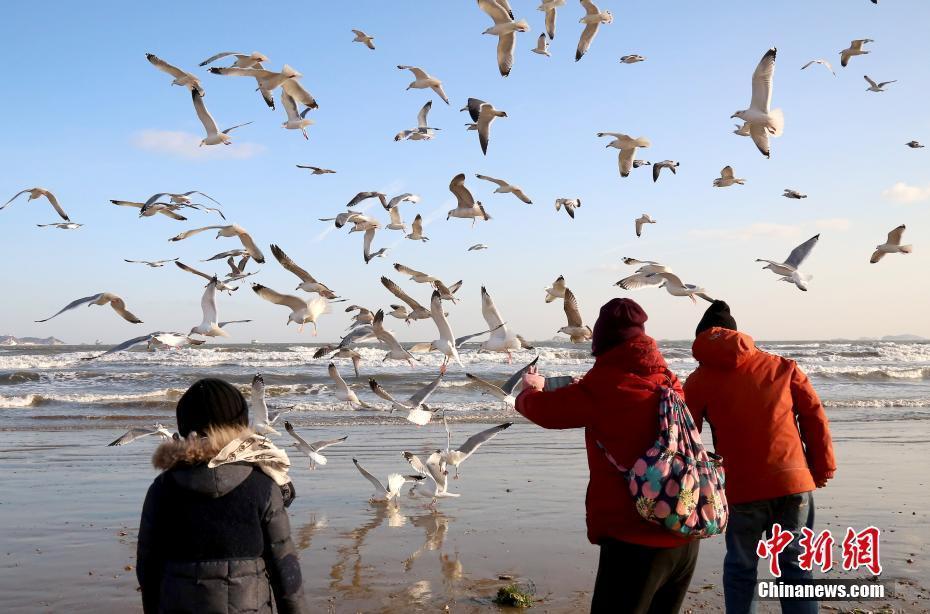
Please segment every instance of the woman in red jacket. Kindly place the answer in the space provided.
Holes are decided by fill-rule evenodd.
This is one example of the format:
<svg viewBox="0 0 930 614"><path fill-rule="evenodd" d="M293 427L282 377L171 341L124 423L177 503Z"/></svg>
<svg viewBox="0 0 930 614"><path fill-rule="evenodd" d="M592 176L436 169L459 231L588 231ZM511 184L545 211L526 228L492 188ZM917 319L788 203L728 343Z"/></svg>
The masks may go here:
<svg viewBox="0 0 930 614"><path fill-rule="evenodd" d="M524 377L524 390L517 399L516 410L535 423L550 429L584 428L590 477L586 500L588 539L600 547L599 567L591 607L591 612L670 613L678 612L685 596L698 556L698 541L679 536L640 517L634 506L625 477L609 462L595 442L600 441L617 461L629 466L656 441L658 433L659 386L671 386L681 395L682 390L678 380L668 368L654 340L645 334L644 324L648 316L637 303L628 299L613 299L602 307L593 331L592 350L596 363L585 376L571 385L553 391L543 391L545 379L534 372Z"/></svg>

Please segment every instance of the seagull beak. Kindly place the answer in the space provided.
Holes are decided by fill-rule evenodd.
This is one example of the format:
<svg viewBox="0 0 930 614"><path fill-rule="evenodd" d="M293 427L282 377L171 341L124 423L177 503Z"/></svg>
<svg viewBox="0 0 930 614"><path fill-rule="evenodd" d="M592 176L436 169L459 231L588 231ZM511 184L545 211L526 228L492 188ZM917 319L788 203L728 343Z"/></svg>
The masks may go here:
<svg viewBox="0 0 930 614"><path fill-rule="evenodd" d="M738 116L737 114L733 114L732 116L731 114L731 119L739 117Z"/></svg>

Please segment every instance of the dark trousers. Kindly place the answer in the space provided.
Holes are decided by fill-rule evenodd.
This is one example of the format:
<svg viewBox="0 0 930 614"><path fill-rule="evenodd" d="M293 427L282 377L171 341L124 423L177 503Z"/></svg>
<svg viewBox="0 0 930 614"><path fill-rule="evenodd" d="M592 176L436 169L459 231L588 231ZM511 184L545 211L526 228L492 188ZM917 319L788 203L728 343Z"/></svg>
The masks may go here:
<svg viewBox="0 0 930 614"><path fill-rule="evenodd" d="M778 557L782 578L787 580L808 579L812 577L811 571L800 570L798 557L801 552L799 544L802 527L812 528L814 523L814 506L811 492L806 492L772 499L729 505L729 520L725 536L727 551L724 562L723 581L727 614L745 614L754 613L758 562L757 545L762 537L771 538L772 524L779 523L783 530L792 532L794 538ZM809 614L818 612L818 601L782 601L781 606L783 614Z"/></svg>
<svg viewBox="0 0 930 614"><path fill-rule="evenodd" d="M697 560L700 540L693 540L685 545L673 548L657 548L613 540L607 540L600 545L600 559L591 607L592 614L674 614L678 612L686 594Z"/></svg>

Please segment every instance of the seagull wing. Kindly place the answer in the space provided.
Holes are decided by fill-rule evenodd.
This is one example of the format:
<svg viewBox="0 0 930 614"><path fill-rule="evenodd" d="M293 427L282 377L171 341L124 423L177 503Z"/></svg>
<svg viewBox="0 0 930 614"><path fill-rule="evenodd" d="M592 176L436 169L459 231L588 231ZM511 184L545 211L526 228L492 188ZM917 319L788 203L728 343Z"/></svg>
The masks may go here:
<svg viewBox="0 0 930 614"><path fill-rule="evenodd" d="M572 327L579 327L583 326L583 323L576 298L570 289L566 288L563 303L563 308L567 318L568 325Z"/></svg>
<svg viewBox="0 0 930 614"><path fill-rule="evenodd" d="M395 398L386 391L375 379L369 377L369 386L373 393L385 400L393 404L402 405L402 404L397 402Z"/></svg>
<svg viewBox="0 0 930 614"><path fill-rule="evenodd" d="M588 23L582 31L576 51L576 62L582 58L587 52L599 29L599 22ZM587 8L594 5L591 3L582 1L582 3Z"/></svg>
<svg viewBox="0 0 930 614"><path fill-rule="evenodd" d="M260 297L275 304L287 306L294 311L298 311L307 308L307 302L296 296L282 294L259 284L253 284L252 289Z"/></svg>
<svg viewBox="0 0 930 614"><path fill-rule="evenodd" d="M894 229L888 233L887 238L887 243L890 245L900 245L901 243L903 234L905 230L906 226L902 224Z"/></svg>
<svg viewBox="0 0 930 614"><path fill-rule="evenodd" d="M152 428L132 427L128 431L112 442L107 445L110 446L120 446L128 444L140 438L160 433L160 431Z"/></svg>
<svg viewBox="0 0 930 614"><path fill-rule="evenodd" d="M808 256L813 248L819 240L820 235L819 234L812 237L803 243L794 248L786 259L784 264L794 268L797 270Z"/></svg>
<svg viewBox="0 0 930 614"><path fill-rule="evenodd" d="M511 422L506 422L482 431L468 438L457 450L465 456L458 463L462 462L477 450L480 446L514 424Z"/></svg>
<svg viewBox="0 0 930 614"><path fill-rule="evenodd" d="M483 153L486 155L487 148L490 137L490 125L496 116L492 113L493 107L489 104L484 104L481 108L477 122L477 128L479 136L479 140Z"/></svg>
<svg viewBox="0 0 930 614"><path fill-rule="evenodd" d="M508 394L512 394L516 387L522 380L524 374L528 373L531 368L536 366L539 359L538 354L531 362L515 373L501 386L501 389Z"/></svg>
<svg viewBox="0 0 930 614"><path fill-rule="evenodd" d="M316 283L316 280L305 270L296 264L280 247L275 244L271 244L271 250L273 255L286 270L294 274L303 282Z"/></svg>
<svg viewBox="0 0 930 614"><path fill-rule="evenodd" d="M720 172L721 178L728 179L734 179L734 172L732 167L728 165L723 168Z"/></svg>
<svg viewBox="0 0 930 614"><path fill-rule="evenodd" d="M291 96L282 88L281 93L281 101L286 113L288 121L298 121L300 117L295 99Z"/></svg>
<svg viewBox="0 0 930 614"><path fill-rule="evenodd" d="M418 113L417 117L418 127L420 128L424 128L428 127L427 117L429 112L431 108L432 101L430 100L422 107Z"/></svg>
<svg viewBox="0 0 930 614"><path fill-rule="evenodd" d="M361 465L357 460L353 458L353 462L358 470L376 489L379 492L387 494L388 490L380 481L369 472L361 466Z"/></svg>
<svg viewBox="0 0 930 614"><path fill-rule="evenodd" d="M426 309L421 304L411 297L405 292L394 282L390 279L382 275L381 282L385 288L400 300L409 306L414 311Z"/></svg>
<svg viewBox="0 0 930 614"><path fill-rule="evenodd" d="M217 134L219 131L218 127L214 119L205 106L202 95L195 89L191 89L193 105L198 118L202 124L207 134L212 135Z"/></svg>
<svg viewBox="0 0 930 614"><path fill-rule="evenodd" d="M864 74L864 79L873 87L878 87L878 84L874 81L868 76Z"/></svg>
<svg viewBox="0 0 930 614"><path fill-rule="evenodd" d="M49 191L45 190L43 194L59 215L63 219L66 221L70 221L68 216L62 208L54 194Z"/></svg>
<svg viewBox="0 0 930 614"><path fill-rule="evenodd" d="M427 400L440 385L444 373L440 371L439 375L427 385L423 387L410 397L407 404L413 408L417 408Z"/></svg>
<svg viewBox="0 0 930 614"><path fill-rule="evenodd" d="M500 328L504 323L490 295L483 285L481 289L482 307L482 315L489 328L494 329Z"/></svg>
<svg viewBox="0 0 930 614"><path fill-rule="evenodd" d="M455 340L454 335L444 313L442 305L442 300L438 291L434 291L431 298L431 304L430 308L431 316L439 332L440 339L447 341L454 344Z"/></svg>
<svg viewBox="0 0 930 614"><path fill-rule="evenodd" d="M103 296L104 293L99 293L94 295L74 300L53 315L42 320L38 320L35 322L46 322L65 312L84 304L89 304Z"/></svg>
<svg viewBox="0 0 930 614"><path fill-rule="evenodd" d="M663 279L654 274L650 274L636 273L621 280L615 284L626 290L633 290L658 285L662 283Z"/></svg>
<svg viewBox="0 0 930 614"><path fill-rule="evenodd" d="M217 282L214 277L206 288L201 300L201 306L203 318L202 325L207 326L217 322L217 310L215 297Z"/></svg>
<svg viewBox="0 0 930 614"><path fill-rule="evenodd" d="M197 275L209 280L213 280L213 276L207 274L202 272L179 261L175 261L176 266L182 270L186 271L193 274Z"/></svg>
<svg viewBox="0 0 930 614"><path fill-rule="evenodd" d="M634 158L636 151L636 147L632 147L626 148L620 150L618 158L619 167L621 176L625 177L629 175L633 167ZM653 172L656 173L655 166Z"/></svg>
<svg viewBox="0 0 930 614"><path fill-rule="evenodd" d="M457 199L457 206L460 208L473 208L475 204L474 197L465 185L465 177L464 173L460 173L453 178L450 183L449 189Z"/></svg>
<svg viewBox="0 0 930 614"><path fill-rule="evenodd" d="M476 174L477 178L494 183L500 187L504 188L505 187L509 187L509 185L506 181L492 177L480 174Z"/></svg>
<svg viewBox="0 0 930 614"><path fill-rule="evenodd" d="M218 225L209 226L193 229L180 233L174 237L168 240L173 242L183 240L190 237L205 231L226 228L226 226Z"/></svg>
<svg viewBox="0 0 930 614"><path fill-rule="evenodd" d="M140 319L126 309L125 303L123 299L117 296L113 296L110 300L110 307L125 320L131 323L143 323Z"/></svg>
<svg viewBox="0 0 930 614"><path fill-rule="evenodd" d="M500 387L470 373L466 372L466 378L476 387L502 401L508 400L506 399L511 395Z"/></svg>
<svg viewBox="0 0 930 614"><path fill-rule="evenodd" d="M154 336L159 333L150 333L145 335L127 340L113 347L99 355L86 358L83 360L93 360L107 355L125 350L133 346L150 340Z"/></svg>
<svg viewBox="0 0 930 614"><path fill-rule="evenodd" d="M398 65L396 68L404 70L410 70L414 76L417 80L422 79L428 79L429 75L422 69L418 67L412 66L402 65Z"/></svg>
<svg viewBox="0 0 930 614"><path fill-rule="evenodd" d="M475 98L468 98L466 107L461 110L467 110L473 122L477 122L479 115L481 106L487 103L482 100Z"/></svg>
<svg viewBox="0 0 930 614"><path fill-rule="evenodd" d="M405 451L403 454L405 458L414 470L415 471L422 475L430 475L430 471L428 470L426 466L417 455L410 452Z"/></svg>
<svg viewBox="0 0 930 614"><path fill-rule="evenodd" d="M765 53L754 71L752 78L752 94L750 108L767 114L770 110L774 72L775 68L776 49L772 48Z"/></svg>
<svg viewBox="0 0 930 614"><path fill-rule="evenodd" d="M498 36L497 57L500 74L505 77L510 74L514 61L514 51L516 39L516 32L507 32Z"/></svg>
<svg viewBox="0 0 930 614"><path fill-rule="evenodd" d="M238 238L250 256L258 263L264 263L265 260L263 254L249 234L245 231L240 229L237 233Z"/></svg>
<svg viewBox="0 0 930 614"><path fill-rule="evenodd" d="M490 17L491 17L495 24L503 24L513 21L512 17L508 11L496 0L478 0L478 7Z"/></svg>
<svg viewBox="0 0 930 614"><path fill-rule="evenodd" d="M32 190L30 189L24 189L16 194L10 199L2 206L0 206L0 210L4 209L5 208L11 203L19 196L23 194L28 193ZM113 202L115 201L110 201Z"/></svg>
<svg viewBox="0 0 930 614"><path fill-rule="evenodd" d="M149 62L158 69L177 78L182 78L190 74L173 65L163 60L154 54L148 53L146 56Z"/></svg>
<svg viewBox="0 0 930 614"><path fill-rule="evenodd" d="M236 52L224 51L216 54L210 57L199 64L199 66L205 66L219 59L233 55L248 55L240 52Z"/></svg>
<svg viewBox="0 0 930 614"><path fill-rule="evenodd" d="M757 124L749 124L749 134L759 150L764 156L770 157L769 134L765 127Z"/></svg>
<svg viewBox="0 0 930 614"><path fill-rule="evenodd" d="M555 8L551 8L546 11L545 16L545 23L546 31L550 39L554 39L556 23L557 13ZM538 42L538 49L544 49L544 40L542 36Z"/></svg>
<svg viewBox="0 0 930 614"><path fill-rule="evenodd" d="M874 263L873 264L878 262L884 257L885 253L879 250L876 250L872 255L870 259L870 263Z"/></svg>
<svg viewBox="0 0 930 614"><path fill-rule="evenodd" d="M296 442L296 446L300 451L309 456L311 452L317 451L305 440L298 434L289 422L285 421L285 430Z"/></svg>

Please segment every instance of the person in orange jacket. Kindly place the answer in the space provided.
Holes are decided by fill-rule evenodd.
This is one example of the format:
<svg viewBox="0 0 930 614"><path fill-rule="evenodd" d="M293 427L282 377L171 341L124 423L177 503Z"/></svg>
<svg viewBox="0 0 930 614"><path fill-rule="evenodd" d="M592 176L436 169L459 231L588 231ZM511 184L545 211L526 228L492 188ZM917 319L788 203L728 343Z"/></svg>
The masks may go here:
<svg viewBox="0 0 930 614"><path fill-rule="evenodd" d="M633 300L616 298L603 305L593 330L592 348L595 364L582 378L567 386L553 390L545 390L545 378L533 372L524 376L524 389L516 400L516 410L536 424L547 429L584 428L590 478L586 498L587 535L590 542L600 546L600 557L591 608L593 614L673 614L679 612L694 570L699 550L699 540L686 537L643 519L637 511L626 479L608 460L598 441L619 461L630 466L655 443L659 433L658 414L661 386L668 386L681 393L680 383L667 365L654 340L645 334L646 312Z"/></svg>
<svg viewBox="0 0 930 614"><path fill-rule="evenodd" d="M757 546L763 535L770 539L775 522L794 537L778 557L784 580L811 579L811 572L799 568L801 528L814 526L813 489L825 486L836 470L828 421L822 404L810 382L794 361L759 350L749 335L739 332L727 303L715 300L698 323L692 352L699 365L684 384L685 398L699 431L706 420L711 427L715 452L722 456L726 475L726 493L730 514L727 530L723 580L727 613L754 612L758 561ZM782 601L782 613L817 612L817 601Z"/></svg>

